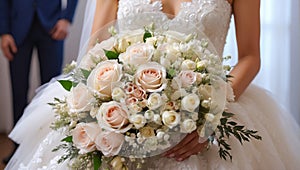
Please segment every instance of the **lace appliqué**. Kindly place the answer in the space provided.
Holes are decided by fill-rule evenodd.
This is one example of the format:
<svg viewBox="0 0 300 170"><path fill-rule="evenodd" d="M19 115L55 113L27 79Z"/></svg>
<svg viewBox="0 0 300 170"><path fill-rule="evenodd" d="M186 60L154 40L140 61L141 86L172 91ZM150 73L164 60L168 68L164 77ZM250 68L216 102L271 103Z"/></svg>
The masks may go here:
<svg viewBox="0 0 300 170"><path fill-rule="evenodd" d="M185 32L202 32L208 37L215 47L219 55L221 55L223 51L225 43L230 21L231 15L231 6L227 0L193 0L190 2L182 2L180 11L173 19L169 19L166 14L162 12L163 6L160 0L156 1L146 0L120 0L119 3L118 15L118 19L122 19L132 15L135 15L150 12L157 12L158 14L165 15L165 18L173 25L178 24L177 27L182 27L179 21L184 21L188 24L184 26ZM133 21L129 19L119 25L119 28L124 29L130 29L132 24L143 26L140 24L145 22L142 18L139 24L136 19Z"/></svg>

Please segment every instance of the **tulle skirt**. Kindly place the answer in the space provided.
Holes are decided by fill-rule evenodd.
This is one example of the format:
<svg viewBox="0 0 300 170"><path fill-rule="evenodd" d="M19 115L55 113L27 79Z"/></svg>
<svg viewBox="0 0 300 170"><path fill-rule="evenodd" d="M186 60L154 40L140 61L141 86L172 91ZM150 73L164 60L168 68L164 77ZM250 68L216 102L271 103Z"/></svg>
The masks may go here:
<svg viewBox="0 0 300 170"><path fill-rule="evenodd" d="M245 170L249 169L262 170L294 170L300 168L300 131L299 126L290 114L284 111L280 106L268 92L254 85L250 85L238 101L229 104L228 109L235 114L234 120L250 129L256 129L263 138L261 141L253 140L249 143L240 144L235 138L231 138L229 142L232 148L231 153L233 157L232 161L228 160L226 161L221 159L218 154L218 147L213 145L209 150L201 154L192 156L188 159L182 162L178 162L170 158L164 158L160 156L145 159L145 163L142 169L181 170L194 170L211 169L226 170L230 169ZM59 164L57 162L63 152L51 152L55 148L63 137L59 132L51 130L49 127L54 118L54 114L52 108L47 103L51 102L54 97L63 98L67 92L56 82L52 82L42 89L29 105L26 109L24 115L9 136L20 145L14 156L9 163L6 168L14 170L19 169L65 169L69 169L66 162Z"/></svg>

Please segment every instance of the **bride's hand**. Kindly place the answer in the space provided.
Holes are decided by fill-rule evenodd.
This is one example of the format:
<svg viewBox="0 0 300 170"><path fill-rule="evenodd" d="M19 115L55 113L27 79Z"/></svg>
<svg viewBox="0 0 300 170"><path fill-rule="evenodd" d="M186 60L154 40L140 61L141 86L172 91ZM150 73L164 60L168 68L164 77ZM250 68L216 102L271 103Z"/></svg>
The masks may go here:
<svg viewBox="0 0 300 170"><path fill-rule="evenodd" d="M174 147L163 154L163 156L170 158L173 158L178 161L182 161L188 158L192 155L195 155L205 150L207 150L206 149L208 145L208 140L202 143L199 143L199 136L196 130L186 136L183 140Z"/></svg>

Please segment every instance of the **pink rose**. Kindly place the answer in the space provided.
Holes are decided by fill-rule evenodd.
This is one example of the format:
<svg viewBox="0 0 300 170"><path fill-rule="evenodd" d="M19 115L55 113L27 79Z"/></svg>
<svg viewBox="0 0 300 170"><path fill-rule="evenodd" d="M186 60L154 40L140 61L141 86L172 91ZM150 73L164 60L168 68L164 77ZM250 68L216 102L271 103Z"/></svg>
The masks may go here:
<svg viewBox="0 0 300 170"><path fill-rule="evenodd" d="M96 148L96 146L94 142L97 136L101 131L101 129L98 124L94 123L78 123L75 128L72 132L73 140L74 145L79 149L80 149L79 153L82 154L84 154L95 150Z"/></svg>
<svg viewBox="0 0 300 170"><path fill-rule="evenodd" d="M122 145L124 141L124 135L118 133L107 131L102 131L97 137L95 142L96 144L97 149L101 151L102 152L104 156L114 156L118 154L121 149Z"/></svg>
<svg viewBox="0 0 300 170"><path fill-rule="evenodd" d="M139 86L141 87L148 92L158 92L163 90L166 86L166 71L164 67L155 62L149 62L149 63L139 66L136 72L135 79L135 83Z"/></svg>
<svg viewBox="0 0 300 170"><path fill-rule="evenodd" d="M178 76L179 76L179 77L182 87L188 87L192 85L192 84L196 82L197 78L197 74L194 72L190 70L184 70L186 71L181 71Z"/></svg>
<svg viewBox="0 0 300 170"><path fill-rule="evenodd" d="M97 119L100 126L101 127L107 130L112 131L123 133L130 129L132 125L130 123L129 125L128 115L128 111L123 107L122 107L120 103L113 101L109 101L111 102L103 103L101 106L96 116Z"/></svg>
<svg viewBox="0 0 300 170"><path fill-rule="evenodd" d="M110 99L112 94L111 93L115 83L119 82L122 76L122 66L119 64L114 60L108 60L106 61L100 62L93 71L92 71L87 80L87 86L96 91L99 95L101 99L106 100Z"/></svg>

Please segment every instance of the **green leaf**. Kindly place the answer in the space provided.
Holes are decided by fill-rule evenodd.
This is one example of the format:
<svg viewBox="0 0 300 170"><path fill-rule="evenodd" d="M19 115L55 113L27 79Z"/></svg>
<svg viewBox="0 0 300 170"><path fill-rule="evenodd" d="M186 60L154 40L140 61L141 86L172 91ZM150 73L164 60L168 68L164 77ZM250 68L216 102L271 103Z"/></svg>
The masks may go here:
<svg viewBox="0 0 300 170"><path fill-rule="evenodd" d="M115 52L116 51L111 51L103 49L107 58L110 60L118 59L119 53Z"/></svg>
<svg viewBox="0 0 300 170"><path fill-rule="evenodd" d="M73 85L73 82L69 80L58 80L61 85L62 85L65 90L70 91Z"/></svg>
<svg viewBox="0 0 300 170"><path fill-rule="evenodd" d="M143 36L143 41L146 42L146 39L152 37L152 34L147 30L146 30Z"/></svg>
<svg viewBox="0 0 300 170"><path fill-rule="evenodd" d="M94 170L99 170L100 167L102 163L101 158L100 159L99 155L95 154L94 153L93 158Z"/></svg>
<svg viewBox="0 0 300 170"><path fill-rule="evenodd" d="M91 71L84 69L81 68L81 71L83 75L86 79L88 78L91 72Z"/></svg>
<svg viewBox="0 0 300 170"><path fill-rule="evenodd" d="M176 70L171 68L171 70L170 68L167 72L167 78L171 78L170 79L174 77L176 74Z"/></svg>
<svg viewBox="0 0 300 170"><path fill-rule="evenodd" d="M67 136L67 137L61 140L62 141L70 143L74 143L73 142L72 136Z"/></svg>

